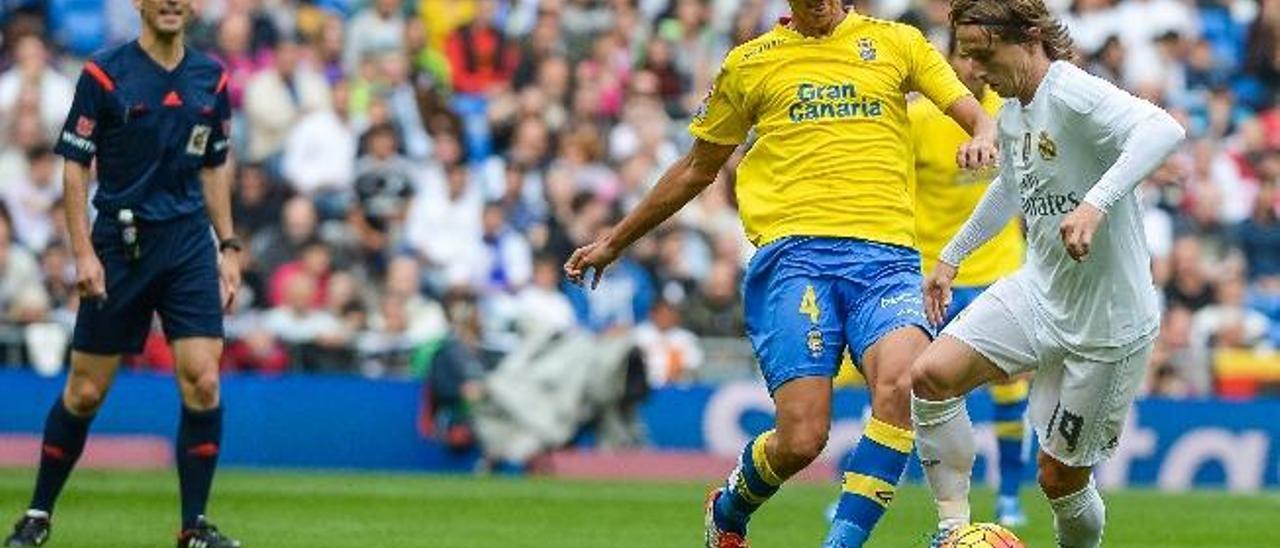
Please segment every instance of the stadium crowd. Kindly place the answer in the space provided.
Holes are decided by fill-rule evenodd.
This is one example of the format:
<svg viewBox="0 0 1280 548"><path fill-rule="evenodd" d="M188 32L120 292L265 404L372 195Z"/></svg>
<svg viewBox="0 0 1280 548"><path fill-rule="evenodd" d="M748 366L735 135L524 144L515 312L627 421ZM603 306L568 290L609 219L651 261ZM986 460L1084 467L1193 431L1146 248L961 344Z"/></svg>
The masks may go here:
<svg viewBox="0 0 1280 548"><path fill-rule="evenodd" d="M243 255L246 287L229 322L225 370L270 373L286 371L354 372L369 376L450 375L439 382L462 388L535 334L571 330L601 337L633 336L651 386L698 378L698 366L717 357L705 349L706 341L741 338L743 327L738 282L752 249L741 232L733 197L733 161L695 202L611 269L598 290L590 292L563 282L560 267L567 255L632 206L690 143L685 127L729 49L759 34L787 10L781 0L203 0L189 33L195 46L214 53L229 71L234 118L234 217L250 252ZM1189 127L1191 143L1143 185L1147 235L1167 308L1147 390L1171 397L1213 393L1212 357L1221 349L1263 350L1280 345L1280 115L1280 0L1055 0L1089 70L1169 109ZM83 59L95 50L134 37L137 23L126 0L4 0L0 80L0 304L4 361L57 371L78 303L61 207L61 162L49 147L61 130ZM860 11L914 23L941 47L946 41L947 0L884 0L855 3ZM134 366L163 369L172 363L158 329Z"/></svg>

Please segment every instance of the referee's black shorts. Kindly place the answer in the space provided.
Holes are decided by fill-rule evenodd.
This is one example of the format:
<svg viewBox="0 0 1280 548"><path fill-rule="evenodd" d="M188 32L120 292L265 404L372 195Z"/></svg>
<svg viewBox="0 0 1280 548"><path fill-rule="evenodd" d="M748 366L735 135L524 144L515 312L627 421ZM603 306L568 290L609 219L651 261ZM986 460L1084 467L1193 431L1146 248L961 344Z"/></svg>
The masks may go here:
<svg viewBox="0 0 1280 548"><path fill-rule="evenodd" d="M140 223L138 229L142 256L133 262L127 257L119 223L108 214L99 215L91 233L93 247L105 270L107 296L106 300L84 300L80 303L72 343L73 350L96 354L132 354L142 351L155 311L159 313L165 333L170 341L190 337L207 337L222 338L224 334L216 247L207 217L200 211L177 219L156 223Z"/></svg>

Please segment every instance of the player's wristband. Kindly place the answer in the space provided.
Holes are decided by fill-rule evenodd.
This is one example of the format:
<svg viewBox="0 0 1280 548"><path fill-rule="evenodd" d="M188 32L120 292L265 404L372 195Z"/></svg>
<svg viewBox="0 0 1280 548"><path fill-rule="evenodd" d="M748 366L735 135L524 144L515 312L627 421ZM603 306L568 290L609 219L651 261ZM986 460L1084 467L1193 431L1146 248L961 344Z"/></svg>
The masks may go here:
<svg viewBox="0 0 1280 548"><path fill-rule="evenodd" d="M239 252L243 251L243 245L240 239L236 237L230 237L220 241L219 246L219 252L225 252L228 248Z"/></svg>

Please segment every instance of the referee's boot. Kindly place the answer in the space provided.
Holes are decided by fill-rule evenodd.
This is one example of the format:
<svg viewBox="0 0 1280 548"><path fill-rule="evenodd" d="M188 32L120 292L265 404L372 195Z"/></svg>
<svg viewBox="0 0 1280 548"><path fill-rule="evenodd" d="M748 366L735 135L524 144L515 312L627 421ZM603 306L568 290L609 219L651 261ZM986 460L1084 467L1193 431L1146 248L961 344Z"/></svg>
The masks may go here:
<svg viewBox="0 0 1280 548"><path fill-rule="evenodd" d="M51 532L51 524L48 514L29 512L22 517L14 526L12 534L8 536L3 547L30 547L41 546L49 539Z"/></svg>
<svg viewBox="0 0 1280 548"><path fill-rule="evenodd" d="M210 522L202 516L197 519L195 525L182 531L179 536L176 548L241 548L241 542L224 535Z"/></svg>

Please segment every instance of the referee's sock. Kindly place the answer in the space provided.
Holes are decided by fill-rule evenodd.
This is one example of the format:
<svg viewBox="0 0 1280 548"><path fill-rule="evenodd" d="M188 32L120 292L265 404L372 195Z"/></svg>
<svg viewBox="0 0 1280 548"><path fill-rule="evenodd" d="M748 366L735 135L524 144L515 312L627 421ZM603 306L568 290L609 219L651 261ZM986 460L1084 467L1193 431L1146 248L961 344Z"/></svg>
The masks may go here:
<svg viewBox="0 0 1280 548"><path fill-rule="evenodd" d="M177 442L177 462L181 499L182 523L184 529L192 527L205 512L219 453L222 430L222 411L221 407L203 411L195 411L183 406Z"/></svg>
<svg viewBox="0 0 1280 548"><path fill-rule="evenodd" d="M80 417L73 414L66 408L61 395L52 406L46 420L43 436L39 469L30 509L51 514L57 498L83 450L93 416Z"/></svg>

